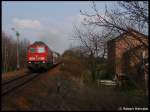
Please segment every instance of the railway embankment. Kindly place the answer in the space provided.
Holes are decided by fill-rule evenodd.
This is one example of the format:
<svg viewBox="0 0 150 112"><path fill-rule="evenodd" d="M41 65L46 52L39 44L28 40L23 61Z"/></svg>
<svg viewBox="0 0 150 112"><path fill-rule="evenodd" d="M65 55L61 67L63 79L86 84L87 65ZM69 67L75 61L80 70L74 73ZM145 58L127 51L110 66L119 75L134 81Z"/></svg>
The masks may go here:
<svg viewBox="0 0 150 112"><path fill-rule="evenodd" d="M61 64L46 72L42 73L36 78L30 82L18 89L13 92L12 93L2 97L2 110L32 110L36 111L36 110L40 111L53 110L118 110L118 109L134 107L147 108L148 103L147 99L143 94L138 91L126 91L128 92L121 91L117 89L112 86L103 86L105 85L97 86L93 85L95 84L88 83L87 85L88 78L85 77L85 75L88 75L86 70L88 70L84 66L81 61L76 58L72 57L63 57L62 62Z"/></svg>

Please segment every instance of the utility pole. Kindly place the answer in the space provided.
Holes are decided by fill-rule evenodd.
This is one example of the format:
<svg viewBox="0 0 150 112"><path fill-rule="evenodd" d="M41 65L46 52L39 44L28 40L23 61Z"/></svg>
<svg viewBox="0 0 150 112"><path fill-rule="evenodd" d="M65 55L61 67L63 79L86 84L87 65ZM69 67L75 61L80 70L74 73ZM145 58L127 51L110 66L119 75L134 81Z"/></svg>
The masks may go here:
<svg viewBox="0 0 150 112"><path fill-rule="evenodd" d="M20 67L19 54L19 36L20 36L19 32L14 29L16 28L12 28L13 31L15 31L17 38L17 69L18 71Z"/></svg>

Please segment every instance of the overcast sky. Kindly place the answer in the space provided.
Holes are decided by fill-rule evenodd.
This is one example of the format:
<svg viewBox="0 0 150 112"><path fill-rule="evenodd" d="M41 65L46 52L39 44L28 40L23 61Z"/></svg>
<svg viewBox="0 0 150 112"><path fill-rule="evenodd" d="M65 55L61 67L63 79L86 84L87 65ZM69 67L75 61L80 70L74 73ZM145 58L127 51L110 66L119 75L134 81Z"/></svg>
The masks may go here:
<svg viewBox="0 0 150 112"><path fill-rule="evenodd" d="M14 39L15 37L15 33L10 28L15 27L17 31L19 31L21 35L20 34L20 38L26 38L32 42L41 40L42 41L46 43L50 48L60 53L64 53L64 50L68 49L71 44L73 45L77 44L76 42L72 40L73 24L78 24L82 21L83 17L80 14L80 10L91 12L92 12L91 6L92 2L89 1L85 2L77 1L73 1L69 2L69 1L64 2L58 1L54 2L34 2L26 1L28 2L11 1L3 2L2 3L2 30L8 34L13 36ZM96 2L98 9L102 12L104 12L105 6L106 3L109 7L114 7L113 2L107 1L109 2L102 1L98 1L100 2Z"/></svg>

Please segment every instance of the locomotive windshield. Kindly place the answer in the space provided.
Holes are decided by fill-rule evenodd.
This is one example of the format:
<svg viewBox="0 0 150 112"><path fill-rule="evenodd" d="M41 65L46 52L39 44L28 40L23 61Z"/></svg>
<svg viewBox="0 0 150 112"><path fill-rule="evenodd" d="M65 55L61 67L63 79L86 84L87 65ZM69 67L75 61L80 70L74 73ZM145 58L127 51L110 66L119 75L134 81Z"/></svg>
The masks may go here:
<svg viewBox="0 0 150 112"><path fill-rule="evenodd" d="M28 50L32 53L34 53L35 52L35 48L31 48Z"/></svg>
<svg viewBox="0 0 150 112"><path fill-rule="evenodd" d="M29 52L34 53L44 53L45 52L45 48L40 46L41 47L37 46L39 47L33 47L29 48Z"/></svg>
<svg viewBox="0 0 150 112"><path fill-rule="evenodd" d="M37 52L40 53L44 53L45 52L45 48L43 47L38 47Z"/></svg>

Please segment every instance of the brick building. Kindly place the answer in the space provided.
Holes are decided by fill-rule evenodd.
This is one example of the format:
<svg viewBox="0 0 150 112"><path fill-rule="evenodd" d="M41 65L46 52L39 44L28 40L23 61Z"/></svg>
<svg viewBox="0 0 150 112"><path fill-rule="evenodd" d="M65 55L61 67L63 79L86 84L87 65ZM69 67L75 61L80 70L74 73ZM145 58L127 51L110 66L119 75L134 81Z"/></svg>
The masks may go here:
<svg viewBox="0 0 150 112"><path fill-rule="evenodd" d="M121 76L125 74L132 78L137 79L141 77L144 78L144 74L143 76L138 76L140 72L139 72L142 66L141 67L143 58L148 59L148 37L145 35L138 32L134 30L124 33L117 37L113 39L108 41L107 43L108 51L108 59L112 68L113 72L115 76ZM141 73L140 75L142 75Z"/></svg>

